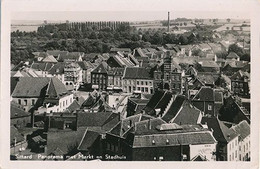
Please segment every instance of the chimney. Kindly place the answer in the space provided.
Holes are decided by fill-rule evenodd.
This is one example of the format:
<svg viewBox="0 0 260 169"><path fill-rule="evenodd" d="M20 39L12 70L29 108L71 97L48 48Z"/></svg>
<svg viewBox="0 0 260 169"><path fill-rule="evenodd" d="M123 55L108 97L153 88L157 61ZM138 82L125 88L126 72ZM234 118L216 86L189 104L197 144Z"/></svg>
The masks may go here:
<svg viewBox="0 0 260 169"><path fill-rule="evenodd" d="M34 112L33 110L31 113L31 127L34 128L34 123L35 119L34 121L35 117Z"/></svg>
<svg viewBox="0 0 260 169"><path fill-rule="evenodd" d="M78 115L79 109L77 109L75 113L76 117L75 121L76 119L75 124L75 129L77 132L78 124Z"/></svg>
<svg viewBox="0 0 260 169"><path fill-rule="evenodd" d="M118 113L118 120L120 121L121 120L120 113L119 111Z"/></svg>
<svg viewBox="0 0 260 169"><path fill-rule="evenodd" d="M149 117L148 122L148 129L151 130L151 119Z"/></svg>
<svg viewBox="0 0 260 169"><path fill-rule="evenodd" d="M167 32L171 31L170 30L170 12L168 12L168 23Z"/></svg>

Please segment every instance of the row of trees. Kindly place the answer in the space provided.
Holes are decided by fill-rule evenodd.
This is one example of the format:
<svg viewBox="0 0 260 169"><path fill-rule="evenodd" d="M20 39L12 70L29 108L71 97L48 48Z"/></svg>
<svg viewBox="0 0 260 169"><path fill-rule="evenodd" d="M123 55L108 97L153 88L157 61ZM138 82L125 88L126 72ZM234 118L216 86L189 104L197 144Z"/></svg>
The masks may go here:
<svg viewBox="0 0 260 169"><path fill-rule="evenodd" d="M78 51L88 53L102 53L109 52L111 47L128 47L132 49L139 47L147 47L151 45L160 46L170 43L171 44L182 44L182 45L213 41L212 36L213 32L211 27L203 27L197 26L191 31L197 33L185 33L180 35L170 34L166 34L164 30L155 30L149 29L146 31L138 30L134 27L132 27L127 23L122 22L108 23L80 23L48 24L41 27L36 31L32 32L23 32L19 31L11 32L12 56L11 54L12 63L16 64L20 61L32 57L31 52L51 50L57 50ZM26 48L21 50L21 43ZM116 27L115 29L108 26L111 25ZM107 26L98 28L98 26L102 25Z"/></svg>

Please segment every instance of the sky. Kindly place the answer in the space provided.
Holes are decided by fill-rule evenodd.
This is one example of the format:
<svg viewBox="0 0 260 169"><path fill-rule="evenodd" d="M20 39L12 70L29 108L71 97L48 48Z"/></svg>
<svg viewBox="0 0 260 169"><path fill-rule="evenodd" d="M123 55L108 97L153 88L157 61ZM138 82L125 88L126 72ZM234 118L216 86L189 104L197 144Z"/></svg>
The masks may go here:
<svg viewBox="0 0 260 169"><path fill-rule="evenodd" d="M227 19L225 18L240 19L250 19L250 11L259 4L258 0L43 0L9 0L7 4L10 10L12 20L64 20L105 21L140 21L165 20L167 19L167 11L171 11L171 19L181 17L192 18L204 18L202 19L212 18Z"/></svg>
<svg viewBox="0 0 260 169"><path fill-rule="evenodd" d="M16 12L12 14L12 20L64 20L77 21L75 20L84 21L140 21L144 21L163 20L167 20L167 15L168 17L167 11L87 11L89 12L84 11L80 11L70 12L66 11L54 12ZM175 19L181 17L191 18L192 19L197 18L201 18L205 19L212 18L227 19L225 18L240 19L249 19L250 17L247 12L233 12L231 11L227 12L214 11L170 11L170 19Z"/></svg>

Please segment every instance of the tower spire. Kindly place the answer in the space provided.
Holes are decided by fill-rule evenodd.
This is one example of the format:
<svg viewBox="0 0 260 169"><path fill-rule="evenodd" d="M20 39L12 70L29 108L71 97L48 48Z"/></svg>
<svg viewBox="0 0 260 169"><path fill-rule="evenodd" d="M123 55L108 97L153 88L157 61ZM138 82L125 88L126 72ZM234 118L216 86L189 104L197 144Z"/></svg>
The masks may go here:
<svg viewBox="0 0 260 169"><path fill-rule="evenodd" d="M170 12L168 12L168 23L167 32L171 31L170 30Z"/></svg>

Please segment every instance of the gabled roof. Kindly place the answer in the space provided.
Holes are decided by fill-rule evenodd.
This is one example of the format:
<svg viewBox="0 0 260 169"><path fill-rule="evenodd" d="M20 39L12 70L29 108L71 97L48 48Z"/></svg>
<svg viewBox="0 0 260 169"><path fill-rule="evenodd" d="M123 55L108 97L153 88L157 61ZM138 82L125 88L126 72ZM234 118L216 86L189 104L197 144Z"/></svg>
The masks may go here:
<svg viewBox="0 0 260 169"><path fill-rule="evenodd" d="M160 109L160 113L162 113L165 109L167 106L171 98L174 97L170 92L167 91L163 91L159 90L155 92L147 104L144 110L145 110L146 113L150 115L155 115L155 109Z"/></svg>
<svg viewBox="0 0 260 169"><path fill-rule="evenodd" d="M143 50L144 49L139 48L135 48L137 49L134 49L134 56L137 57L147 57L147 56Z"/></svg>
<svg viewBox="0 0 260 169"><path fill-rule="evenodd" d="M127 132L131 130L136 123L144 120L153 119L153 117L143 114L135 114L137 115L130 116L122 120L116 125L111 129L109 133L116 135L120 137L123 137Z"/></svg>
<svg viewBox="0 0 260 169"><path fill-rule="evenodd" d="M108 67L109 67L106 62L102 62L91 72L94 73L108 73Z"/></svg>
<svg viewBox="0 0 260 169"><path fill-rule="evenodd" d="M79 61L79 59L85 54L82 52L68 52L70 53L60 55L60 59L65 60L72 60Z"/></svg>
<svg viewBox="0 0 260 169"><path fill-rule="evenodd" d="M123 76L124 70L124 68L119 68L115 67L110 69L109 68L108 74L110 75L119 76Z"/></svg>
<svg viewBox="0 0 260 169"><path fill-rule="evenodd" d="M49 78L45 77L36 77L38 78L32 77L20 77L18 81L12 94L12 97L36 97L36 98L41 96L41 92L44 87L48 87L47 86L49 82Z"/></svg>
<svg viewBox="0 0 260 169"><path fill-rule="evenodd" d="M234 138L238 136L234 131L230 129L221 121L218 118L214 117L203 117L201 123L203 124L207 124L208 127L211 131L213 128L213 135L218 142L223 142L227 143L234 139Z"/></svg>
<svg viewBox="0 0 260 169"><path fill-rule="evenodd" d="M229 59L235 59L240 58L236 53L232 52L230 52L226 58Z"/></svg>
<svg viewBox="0 0 260 169"><path fill-rule="evenodd" d="M16 142L16 144L21 142L25 140L25 138L18 132L17 128L16 128L13 126L11 126L10 129L10 145L14 145Z"/></svg>
<svg viewBox="0 0 260 169"><path fill-rule="evenodd" d="M205 61L200 62L200 65L203 67L218 68L219 68L219 65L214 61L207 61L203 60Z"/></svg>
<svg viewBox="0 0 260 169"><path fill-rule="evenodd" d="M192 161L208 161L205 156L204 156L200 154L197 155L190 160Z"/></svg>
<svg viewBox="0 0 260 169"><path fill-rule="evenodd" d="M242 68L249 63L244 61L238 61L234 60L232 61L226 61L225 66L229 65L233 68Z"/></svg>
<svg viewBox="0 0 260 169"><path fill-rule="evenodd" d="M245 72L241 70L239 70L239 71L232 75L230 79L232 80L245 78L250 79L250 74L247 72Z"/></svg>
<svg viewBox="0 0 260 169"><path fill-rule="evenodd" d="M54 55L52 56L57 57L61 55L66 55L70 52L66 51L54 50L47 50L46 53L50 55Z"/></svg>
<svg viewBox="0 0 260 169"><path fill-rule="evenodd" d="M46 95L47 93L48 98L58 98L64 95L65 94L69 93L68 92L64 84L58 79L54 77L52 78L50 78L50 80L47 90Z"/></svg>
<svg viewBox="0 0 260 169"><path fill-rule="evenodd" d="M54 63L53 67L51 67L48 71L48 73L53 75L54 74L63 74L64 72L64 68L66 63L64 62L59 62L55 64Z"/></svg>
<svg viewBox="0 0 260 169"><path fill-rule="evenodd" d="M54 152L58 153L55 151L57 148L61 151L57 151L61 153L62 154L54 154L57 155L65 155L70 152L72 148L77 148L86 130L86 128L78 128L77 131L67 130L49 130L47 136L47 148L48 146L47 153L48 155Z"/></svg>
<svg viewBox="0 0 260 169"><path fill-rule="evenodd" d="M11 116L10 114L11 119L13 118L17 118L21 117L30 116L30 113L25 111L24 111L22 106L18 104L13 101L11 103L11 112L10 110Z"/></svg>
<svg viewBox="0 0 260 169"><path fill-rule="evenodd" d="M239 134L240 138L243 140L248 136L250 135L250 126L247 122L247 121L244 120L242 121L238 124L230 128L236 133Z"/></svg>
<svg viewBox="0 0 260 169"><path fill-rule="evenodd" d="M118 52L118 51L122 52L126 52L130 53L131 51L131 49L129 48L112 48L111 47L110 52Z"/></svg>
<svg viewBox="0 0 260 169"><path fill-rule="evenodd" d="M214 95L214 91L211 87L203 86L201 88L197 93L192 100L205 101L215 101Z"/></svg>
<svg viewBox="0 0 260 169"><path fill-rule="evenodd" d="M88 127L92 127L96 126L97 127L101 127L111 115L113 113L109 112L105 112L91 113L82 112L78 112L78 125L79 127L83 126Z"/></svg>
<svg viewBox="0 0 260 169"><path fill-rule="evenodd" d="M143 67L127 67L125 68L124 79L151 79L149 72L149 70Z"/></svg>
<svg viewBox="0 0 260 169"><path fill-rule="evenodd" d="M49 55L45 57L42 61L43 62L47 62L54 63L58 62L54 57L53 55Z"/></svg>
<svg viewBox="0 0 260 169"><path fill-rule="evenodd" d="M38 63L32 63L31 68L35 70L44 71L49 71L52 67L54 64L55 63L47 63L49 62L45 63L42 62Z"/></svg>
<svg viewBox="0 0 260 169"><path fill-rule="evenodd" d="M208 144L212 144L216 143L215 139L214 139L209 131L201 131L199 132L193 132L173 133L150 135L145 135L135 136L134 139L133 144L133 148L149 147L168 146L172 146L189 145Z"/></svg>
<svg viewBox="0 0 260 169"><path fill-rule="evenodd" d="M87 129L84 134L84 136L83 136L81 141L77 149L81 151L89 151L89 149L98 138L99 138L100 134L98 132L92 131Z"/></svg>
<svg viewBox="0 0 260 169"><path fill-rule="evenodd" d="M202 117L200 110L199 110L193 106L186 100L185 100L182 106L177 114L172 120L172 122L178 124L182 125L185 124L194 125L200 123L199 119Z"/></svg>
<svg viewBox="0 0 260 169"><path fill-rule="evenodd" d="M186 98L187 97L181 96L183 95L178 95L173 102L167 112L166 111L162 118L164 121L168 122L172 120L177 114L182 106Z"/></svg>
<svg viewBox="0 0 260 169"><path fill-rule="evenodd" d="M91 62L82 61L78 61L77 64L80 66L82 70L86 70L94 67L93 64L89 63Z"/></svg>
<svg viewBox="0 0 260 169"><path fill-rule="evenodd" d="M68 112L72 112L80 108L81 107L79 103L75 100L74 100L67 109L70 111Z"/></svg>
<svg viewBox="0 0 260 169"><path fill-rule="evenodd" d="M202 73L198 73L197 75L197 79L201 82L205 84L214 85L216 80L212 74Z"/></svg>

